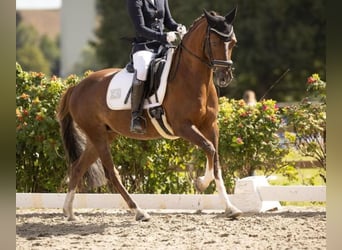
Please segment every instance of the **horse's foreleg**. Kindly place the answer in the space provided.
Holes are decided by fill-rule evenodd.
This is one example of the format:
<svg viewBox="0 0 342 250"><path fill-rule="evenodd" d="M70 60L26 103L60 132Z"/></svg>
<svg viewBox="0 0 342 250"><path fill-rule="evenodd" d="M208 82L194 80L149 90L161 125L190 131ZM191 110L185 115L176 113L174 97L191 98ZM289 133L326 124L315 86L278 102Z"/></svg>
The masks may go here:
<svg viewBox="0 0 342 250"><path fill-rule="evenodd" d="M232 204L228 197L224 183L222 176L221 170L219 167L216 175L215 173L215 180L216 188L222 200L224 201L225 205L225 212L227 216L231 218L235 218L241 215L242 213L242 211L240 210Z"/></svg>
<svg viewBox="0 0 342 250"><path fill-rule="evenodd" d="M211 166L210 168L210 161L207 156L207 161L205 175L203 176L198 177L195 183L196 190L203 191L207 188L211 181L215 179L216 189L217 190L219 195L223 201L225 205L225 211L227 216L230 217L237 217L239 216L243 213L231 203L228 197L222 176L222 172L220 166L219 167L218 156L216 152L215 154L212 168Z"/></svg>
<svg viewBox="0 0 342 250"><path fill-rule="evenodd" d="M218 190L219 195L224 202L226 215L229 217L233 217L234 218L239 216L243 213L242 212L232 204L228 197L224 183L222 175L222 172L219 161L218 148L218 130L217 126L214 125L212 129L203 132L206 137L207 138L212 141L216 148L212 163L213 163L212 168L207 164L207 168L206 173L207 175L207 171L213 174L214 176L216 187L217 192ZM206 161L209 162L211 161Z"/></svg>
<svg viewBox="0 0 342 250"><path fill-rule="evenodd" d="M211 168L210 169L209 164L210 166L208 157L207 159L205 172L206 173L202 176L197 177L197 178L194 184L197 191L198 190L199 192L203 192L209 185L214 179L214 175L213 168Z"/></svg>
<svg viewBox="0 0 342 250"><path fill-rule="evenodd" d="M205 190L209 185L212 180L214 180L213 162L216 150L214 144L203 135L201 131L199 131L197 127L193 125L191 126L183 126L178 132L177 130L177 135L181 136L183 138L193 143L203 149L206 154L207 157L206 168L204 176L202 176L198 177L194 183L196 189L201 192Z"/></svg>
<svg viewBox="0 0 342 250"><path fill-rule="evenodd" d="M187 127L184 126L180 133L182 137L188 140L202 148L206 154L207 160L205 175L197 178L195 182L195 186L198 191L203 191L207 188L211 181L215 179L216 188L221 198L225 204L225 210L228 217L237 217L243 213L231 203L228 197L222 176L221 169L219 164L218 149L218 129L215 125L206 131L200 132L195 125L191 126Z"/></svg>

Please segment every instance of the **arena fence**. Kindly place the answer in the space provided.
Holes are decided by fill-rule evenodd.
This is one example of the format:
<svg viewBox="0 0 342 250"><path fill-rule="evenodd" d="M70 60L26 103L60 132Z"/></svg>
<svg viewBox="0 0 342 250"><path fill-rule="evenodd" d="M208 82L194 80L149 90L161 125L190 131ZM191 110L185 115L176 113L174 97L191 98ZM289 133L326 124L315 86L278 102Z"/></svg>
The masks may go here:
<svg viewBox="0 0 342 250"><path fill-rule="evenodd" d="M253 176L237 180L234 194L228 196L234 204L244 212L263 212L281 208L279 201L315 201L326 202L326 186L278 186L270 185L264 176ZM132 194L132 196L137 202L141 208L157 210L162 209L193 210L220 210L224 209L224 205L217 194L208 195L202 194ZM16 193L16 208L62 208L66 193ZM80 193L75 195L74 208L103 208L124 209L128 208L125 202L119 194L94 194Z"/></svg>

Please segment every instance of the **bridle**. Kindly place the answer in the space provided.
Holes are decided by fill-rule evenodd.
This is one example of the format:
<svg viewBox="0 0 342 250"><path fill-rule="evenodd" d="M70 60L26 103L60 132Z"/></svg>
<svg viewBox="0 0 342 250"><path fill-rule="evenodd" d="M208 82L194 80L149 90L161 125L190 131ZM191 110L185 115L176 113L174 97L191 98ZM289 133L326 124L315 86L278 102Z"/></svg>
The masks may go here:
<svg viewBox="0 0 342 250"><path fill-rule="evenodd" d="M233 64L232 60L220 60L212 59L213 57L210 38L211 31L214 32L219 35L219 37L225 42L230 42L234 32L233 31L233 27L232 29L228 35L224 34L220 32L215 29L208 26L206 34L205 41L203 49L204 51L208 50L208 54L209 61L207 61L194 53L183 44L183 42L180 43L180 47L199 60L205 64L210 68L219 67L231 67Z"/></svg>
<svg viewBox="0 0 342 250"><path fill-rule="evenodd" d="M180 43L180 47L194 57L199 60L206 65L211 69L213 69L214 74L218 68L225 68L232 76L232 71L234 70L233 65L233 61L231 60L221 60L213 59L213 55L211 45L210 34L213 32L217 34L221 40L223 40L225 43L230 42L234 33L233 28L233 26L229 34L225 34L213 28L208 25L205 38L205 42L203 48L204 54L207 54L208 60L206 60L201 57L197 55L185 46L184 46L183 42ZM222 87L226 87L224 86L219 86Z"/></svg>

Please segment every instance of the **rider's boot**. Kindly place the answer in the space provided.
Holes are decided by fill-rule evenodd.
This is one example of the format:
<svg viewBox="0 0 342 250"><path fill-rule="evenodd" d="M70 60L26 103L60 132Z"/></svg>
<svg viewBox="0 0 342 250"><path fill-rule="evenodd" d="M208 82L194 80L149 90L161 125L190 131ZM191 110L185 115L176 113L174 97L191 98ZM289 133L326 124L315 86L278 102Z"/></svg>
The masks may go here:
<svg viewBox="0 0 342 250"><path fill-rule="evenodd" d="M142 134L146 132L146 120L143 116L144 86L144 81L137 79L137 75L135 71L133 78L131 100L132 116L130 130L131 132L136 133Z"/></svg>

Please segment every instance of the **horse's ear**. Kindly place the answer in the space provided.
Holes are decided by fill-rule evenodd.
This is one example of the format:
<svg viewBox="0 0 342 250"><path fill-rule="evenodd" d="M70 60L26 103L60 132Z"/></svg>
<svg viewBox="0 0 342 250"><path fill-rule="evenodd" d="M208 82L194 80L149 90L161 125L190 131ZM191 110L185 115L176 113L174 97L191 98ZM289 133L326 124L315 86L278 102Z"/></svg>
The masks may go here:
<svg viewBox="0 0 342 250"><path fill-rule="evenodd" d="M215 20L215 16L214 16L209 12L207 10L203 9L203 11L207 20L208 23L210 27L213 27L216 19Z"/></svg>
<svg viewBox="0 0 342 250"><path fill-rule="evenodd" d="M225 17L227 23L231 24L233 23L236 16L237 9L237 5L235 8L228 13Z"/></svg>

